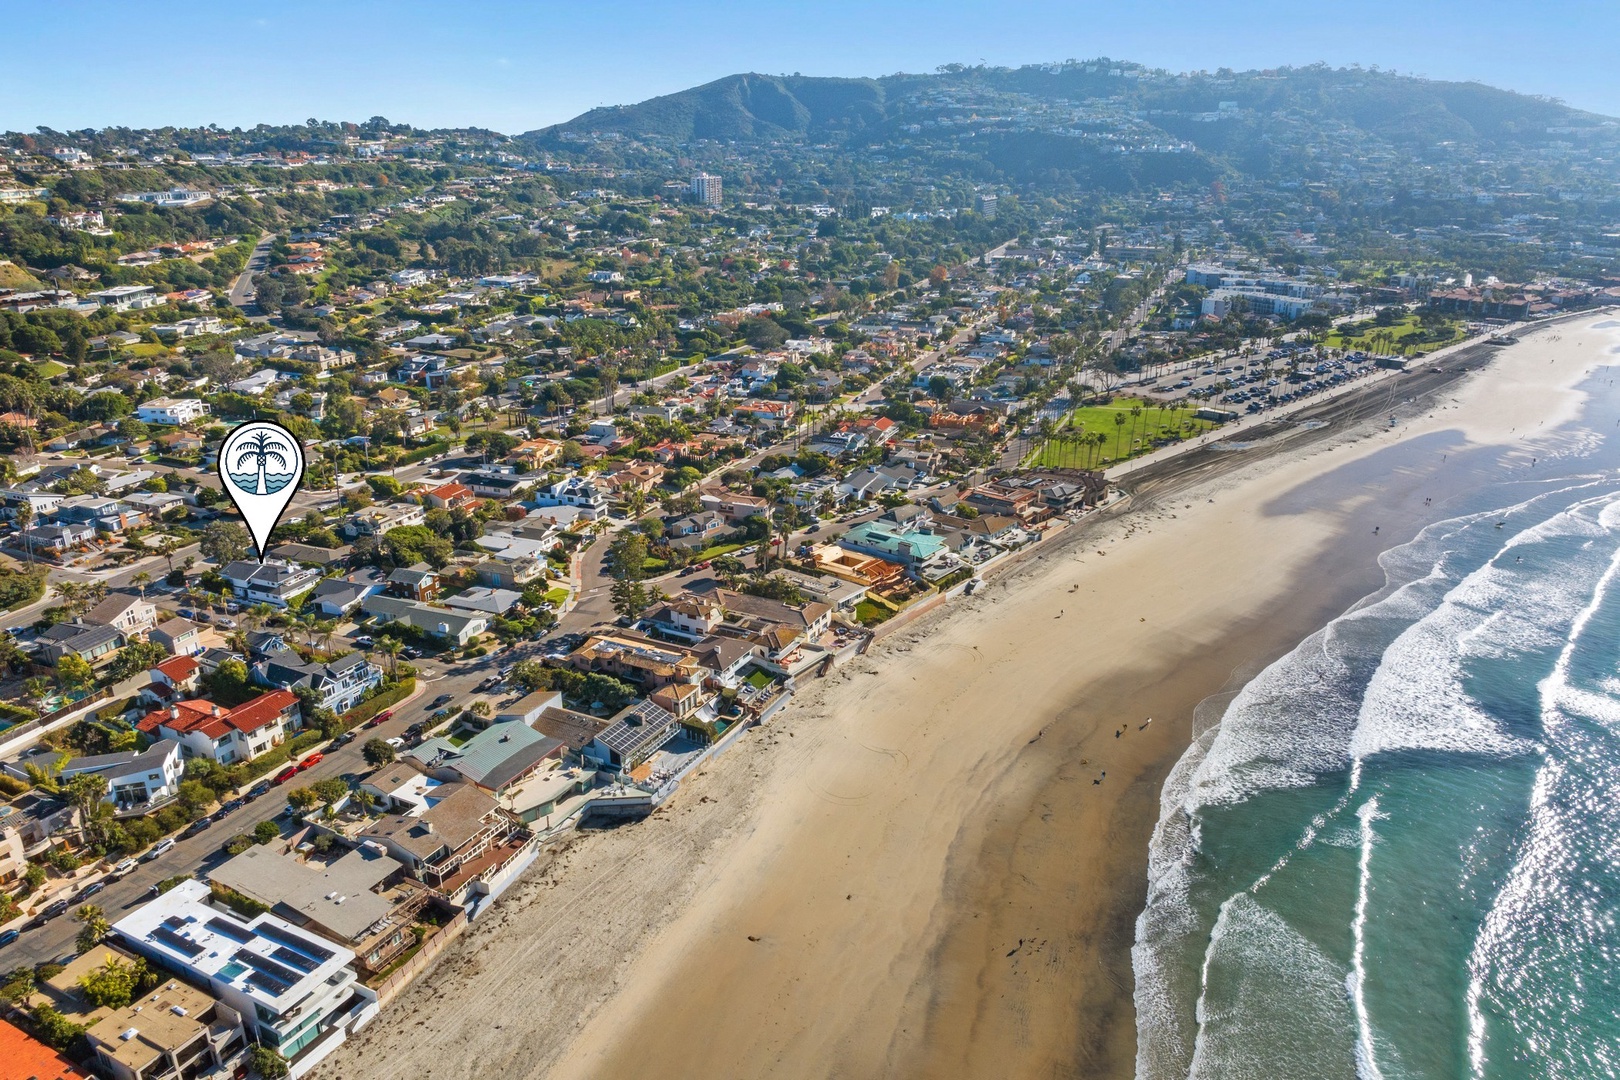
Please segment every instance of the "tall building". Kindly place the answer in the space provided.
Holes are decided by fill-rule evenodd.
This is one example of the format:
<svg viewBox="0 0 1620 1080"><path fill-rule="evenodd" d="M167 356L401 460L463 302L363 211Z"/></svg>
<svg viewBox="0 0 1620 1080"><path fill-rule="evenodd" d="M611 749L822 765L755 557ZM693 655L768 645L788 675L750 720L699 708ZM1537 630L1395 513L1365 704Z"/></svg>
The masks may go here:
<svg viewBox="0 0 1620 1080"><path fill-rule="evenodd" d="M702 205L715 206L721 205L722 199L722 181L721 177L704 173L699 173L694 176L691 182L691 193L694 200Z"/></svg>
<svg viewBox="0 0 1620 1080"><path fill-rule="evenodd" d="M997 209L997 196L993 193L981 193L978 197L978 209L981 215L990 220L995 220Z"/></svg>

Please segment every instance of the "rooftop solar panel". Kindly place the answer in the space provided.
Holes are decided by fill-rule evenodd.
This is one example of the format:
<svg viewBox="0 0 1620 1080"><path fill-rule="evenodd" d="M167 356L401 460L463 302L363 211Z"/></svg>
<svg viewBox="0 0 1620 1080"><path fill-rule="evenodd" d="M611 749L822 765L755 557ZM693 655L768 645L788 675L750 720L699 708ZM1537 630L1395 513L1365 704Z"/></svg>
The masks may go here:
<svg viewBox="0 0 1620 1080"><path fill-rule="evenodd" d="M203 952L204 948L195 942L181 936L172 929L164 925L159 925L152 930L151 935L155 940L159 941L180 952L189 958L194 958Z"/></svg>
<svg viewBox="0 0 1620 1080"><path fill-rule="evenodd" d="M270 954L273 959L285 963L306 973L313 973L319 967L318 962L282 945Z"/></svg>
<svg viewBox="0 0 1620 1080"><path fill-rule="evenodd" d="M254 936L253 932L245 927L233 921L218 917L212 917L205 924L210 930L244 944L253 940Z"/></svg>
<svg viewBox="0 0 1620 1080"><path fill-rule="evenodd" d="M290 985L298 981L300 974L250 950L240 949L233 954L233 959L258 971L266 973L277 979L284 981Z"/></svg>
<svg viewBox="0 0 1620 1080"><path fill-rule="evenodd" d="M261 936L314 957L321 961L331 960L335 954L329 949L300 935L295 934L273 923L265 922L254 928L255 932Z"/></svg>
<svg viewBox="0 0 1620 1080"><path fill-rule="evenodd" d="M246 982L258 986L279 997L291 989L291 985L280 980L262 971L255 971L247 977Z"/></svg>

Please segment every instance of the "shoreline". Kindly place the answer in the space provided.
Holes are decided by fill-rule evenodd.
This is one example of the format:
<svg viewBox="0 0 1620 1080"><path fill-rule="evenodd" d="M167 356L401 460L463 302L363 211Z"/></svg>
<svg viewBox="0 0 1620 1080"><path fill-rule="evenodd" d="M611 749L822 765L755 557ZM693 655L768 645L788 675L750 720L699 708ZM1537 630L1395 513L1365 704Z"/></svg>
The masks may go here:
<svg viewBox="0 0 1620 1080"><path fill-rule="evenodd" d="M577 837L546 868L531 873L394 1007L402 1022L366 1030L312 1076L612 1076L655 1059L675 1075L1004 1075L1013 1060L1018 1075L1128 1075L1135 1061L1130 952L1163 778L1188 746L1197 703L1240 682L1382 581L1375 555L1421 525L1422 513L1389 511L1380 538L1351 526L1366 497L1351 478L1333 500L1314 489L1349 465L1433 432L1461 429L1442 414L1453 392L1480 434L1501 427L1478 390L1492 380L1420 375L1406 429L1376 431L1366 420L1387 411L1382 387L1322 407L1348 419L1311 431L1306 408L1242 453L1199 446L1162 468L1143 468L1131 506L1066 531L972 597L931 613L805 692L781 715L689 781L680 796L640 826ZM1477 363L1510 369L1534 337ZM1279 511L1284 495L1309 491L1320 504ZM519 993L534 1007L514 1014L508 1006ZM374 1068L355 1068L360 1047Z"/></svg>

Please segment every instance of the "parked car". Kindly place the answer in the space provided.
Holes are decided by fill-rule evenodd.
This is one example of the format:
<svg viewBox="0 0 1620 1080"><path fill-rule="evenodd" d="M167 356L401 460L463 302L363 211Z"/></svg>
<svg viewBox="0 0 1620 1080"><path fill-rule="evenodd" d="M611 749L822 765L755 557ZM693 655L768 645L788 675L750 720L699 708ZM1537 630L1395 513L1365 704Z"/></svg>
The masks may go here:
<svg viewBox="0 0 1620 1080"><path fill-rule="evenodd" d="M385 740L388 745L397 751L406 748L406 739L400 736L396 736Z"/></svg>
<svg viewBox="0 0 1620 1080"><path fill-rule="evenodd" d="M182 838L188 839L201 833L212 827L213 821L209 818L202 818L195 821L182 832Z"/></svg>
<svg viewBox="0 0 1620 1080"><path fill-rule="evenodd" d="M289 765L279 772L272 780L272 784L278 786L292 779L298 773L299 769L297 766Z"/></svg>
<svg viewBox="0 0 1620 1080"><path fill-rule="evenodd" d="M17 941L21 935L20 929L10 929L0 933L0 948Z"/></svg>
<svg viewBox="0 0 1620 1080"><path fill-rule="evenodd" d="M374 727L379 726L383 723L392 718L393 714L391 710L384 710L376 715L367 723L366 727Z"/></svg>
<svg viewBox="0 0 1620 1080"><path fill-rule="evenodd" d="M360 635L353 639L355 645L363 647L368 647L374 645L374 638L368 635Z"/></svg>
<svg viewBox="0 0 1620 1080"><path fill-rule="evenodd" d="M177 841L172 837L167 837L161 840L142 856L142 861L150 862L155 860L175 847Z"/></svg>
<svg viewBox="0 0 1620 1080"><path fill-rule="evenodd" d="M437 696L432 703L430 707L436 707L444 704L452 700L454 695L450 693L445 693Z"/></svg>
<svg viewBox="0 0 1620 1080"><path fill-rule="evenodd" d="M331 744L333 748L339 748L345 746L354 741L357 737L357 733L353 731L349 731L341 734Z"/></svg>
<svg viewBox="0 0 1620 1080"><path fill-rule="evenodd" d="M420 650L413 647L404 647L399 654L407 659L415 660L420 658L422 654Z"/></svg>
<svg viewBox="0 0 1620 1080"><path fill-rule="evenodd" d="M273 785L271 781L262 781L247 791L243 797L244 802L251 802L268 793Z"/></svg>
<svg viewBox="0 0 1620 1080"><path fill-rule="evenodd" d="M90 884L79 890L75 893L73 898L74 902L78 902L100 893L106 888L106 882L99 881Z"/></svg>
<svg viewBox="0 0 1620 1080"><path fill-rule="evenodd" d="M39 918L49 921L66 913L69 907L69 901L65 899L60 899L51 903L39 912Z"/></svg>
<svg viewBox="0 0 1620 1080"><path fill-rule="evenodd" d="M229 800L223 803L220 808L221 813L228 814L242 807L246 801L243 796L238 798Z"/></svg>
<svg viewBox="0 0 1620 1080"><path fill-rule="evenodd" d="M310 768L324 760L324 754L318 751L301 760L296 767L296 771L300 772Z"/></svg>
<svg viewBox="0 0 1620 1080"><path fill-rule="evenodd" d="M121 878L136 869L138 863L136 859L132 858L126 858L115 865L112 871L112 876L116 879Z"/></svg>

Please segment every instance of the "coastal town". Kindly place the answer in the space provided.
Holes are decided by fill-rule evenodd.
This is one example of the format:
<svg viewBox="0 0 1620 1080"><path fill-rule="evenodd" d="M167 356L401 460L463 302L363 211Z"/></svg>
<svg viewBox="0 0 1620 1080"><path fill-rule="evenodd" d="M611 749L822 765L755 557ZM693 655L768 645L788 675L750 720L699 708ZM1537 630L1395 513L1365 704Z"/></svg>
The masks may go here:
<svg viewBox="0 0 1620 1080"><path fill-rule="evenodd" d="M1279 206L1206 186L1156 195L1154 217L1104 226L997 184L958 185L943 199L836 205L737 180L722 157L687 173L589 163L607 133L543 155L491 138L396 131L385 123L318 131L320 146L175 145L152 133L7 137L0 155L0 501L0 942L1 1054L46 1075L133 1078L305 1075L364 1027L400 1022L390 1006L532 867L586 830L646 819L823 677L1131 498L1131 470L1367 386L1395 402L1403 380L1459 344L1512 348L1518 328L1620 301L1620 280L1579 262L1592 250L1567 237L1516 282L1433 257L1348 275L1329 257L1301 203L1283 249L1244 241L1248 221ZM217 451L235 426L273 418L304 441L307 473L262 560L219 485ZM1178 155L1115 105L1082 114L1010 113L1008 123L1107 123L1115 153ZM1516 244L1549 224L1528 211L1504 226ZM1523 200L1494 184L1475 193L1508 208Z"/></svg>

